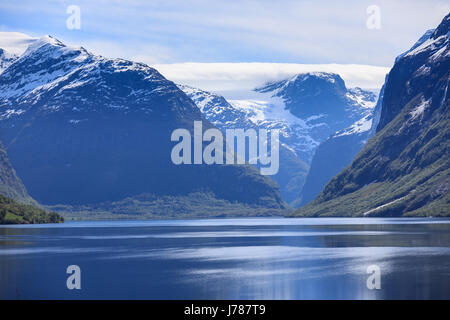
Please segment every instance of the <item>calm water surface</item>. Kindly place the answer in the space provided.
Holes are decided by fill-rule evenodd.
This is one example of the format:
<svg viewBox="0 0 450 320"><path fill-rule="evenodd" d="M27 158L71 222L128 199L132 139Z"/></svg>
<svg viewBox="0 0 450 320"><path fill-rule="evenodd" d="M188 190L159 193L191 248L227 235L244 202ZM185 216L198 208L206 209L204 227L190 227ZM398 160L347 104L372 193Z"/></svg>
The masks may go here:
<svg viewBox="0 0 450 320"><path fill-rule="evenodd" d="M239 299L450 299L450 219L394 219L360 218L289 219L277 218L257 218L253 219L227 219L160 221L121 221L69 222L58 225L0 226L0 299ZM81 269L81 290L68 290L66 286L66 267L77 264ZM369 290L366 285L367 267L376 264L381 269L381 290Z"/></svg>

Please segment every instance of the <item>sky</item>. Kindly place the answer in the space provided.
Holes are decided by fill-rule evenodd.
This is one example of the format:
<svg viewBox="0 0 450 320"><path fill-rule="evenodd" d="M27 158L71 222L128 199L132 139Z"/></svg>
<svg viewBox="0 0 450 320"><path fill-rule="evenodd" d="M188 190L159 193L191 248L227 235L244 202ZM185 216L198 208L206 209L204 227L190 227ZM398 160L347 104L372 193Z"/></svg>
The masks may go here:
<svg viewBox="0 0 450 320"><path fill-rule="evenodd" d="M269 70L274 66L282 66L276 70L281 74L294 65L303 64L311 65L340 64L378 66L376 85L381 86L384 74L392 65L396 56L410 47L427 29L434 28L450 10L450 2L441 0L336 1L266 0L210 0L206 1L174 0L126 0L70 1L1 0L0 5L0 31L21 32L38 38L48 33L67 44L80 45L95 53L110 57L119 57L142 62L155 66L169 74L185 71L181 79L188 78L186 68L190 66L190 75L199 70L217 72L221 70L229 75L244 70L251 70L254 77L262 76L258 69ZM73 14L66 12L71 5L80 8L80 28L69 28L66 21Z"/></svg>

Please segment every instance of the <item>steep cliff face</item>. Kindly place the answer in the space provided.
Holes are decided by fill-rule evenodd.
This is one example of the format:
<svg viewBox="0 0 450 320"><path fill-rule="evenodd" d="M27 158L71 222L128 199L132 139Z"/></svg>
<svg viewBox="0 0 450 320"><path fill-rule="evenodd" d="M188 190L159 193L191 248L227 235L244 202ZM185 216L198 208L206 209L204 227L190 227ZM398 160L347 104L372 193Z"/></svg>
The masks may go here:
<svg viewBox="0 0 450 320"><path fill-rule="evenodd" d="M352 161L357 154L363 147L368 138L368 131L365 132L345 135L333 136L320 144L315 153L302 192L302 198L301 205L305 205L314 199L332 178L352 162Z"/></svg>
<svg viewBox="0 0 450 320"><path fill-rule="evenodd" d="M418 44L397 59L395 64L388 76L382 101L382 109L376 135L372 138L349 166L329 182L315 200L296 213L300 215L382 215L386 216L415 215L450 215L449 191L450 187L450 119L449 102L450 58L449 46L450 30L450 15L447 15L437 29L420 39Z"/></svg>
<svg viewBox="0 0 450 320"><path fill-rule="evenodd" d="M1 48L0 49L0 74L4 70L15 61L18 57L17 55L13 54L12 54Z"/></svg>
<svg viewBox="0 0 450 320"><path fill-rule="evenodd" d="M16 173L11 164L9 160L6 152L1 142L0 143L0 194L8 197L20 202L29 203L35 203L33 199L29 196L21 180L17 177Z"/></svg>
<svg viewBox="0 0 450 320"><path fill-rule="evenodd" d="M56 39L48 36L33 42L23 54L0 75L0 136L8 150L10 159L31 195L40 202L46 204L86 204L120 200L143 193L158 195L185 195L191 192L210 192L222 199L281 208L283 204L276 186L271 180L260 175L256 169L246 166L226 165L174 165L171 160L171 149L176 144L170 140L174 129L185 128L192 131L194 121L202 121L204 130L212 127L211 123L204 119L199 109L174 83L164 78L158 71L143 64L120 59L110 59L92 54L83 48L68 47Z"/></svg>
<svg viewBox="0 0 450 320"><path fill-rule="evenodd" d="M21 181L17 176L9 160L6 152L1 142L0 143L0 224L19 224L42 223L57 223L65 221L61 216L56 213L50 213L38 207L38 205L35 200L30 197Z"/></svg>

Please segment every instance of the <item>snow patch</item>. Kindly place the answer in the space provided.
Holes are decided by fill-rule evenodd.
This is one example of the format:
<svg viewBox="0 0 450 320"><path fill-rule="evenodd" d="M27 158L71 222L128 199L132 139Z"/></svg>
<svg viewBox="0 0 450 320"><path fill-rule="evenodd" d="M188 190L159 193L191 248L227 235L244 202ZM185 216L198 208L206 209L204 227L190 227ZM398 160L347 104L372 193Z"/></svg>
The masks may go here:
<svg viewBox="0 0 450 320"><path fill-rule="evenodd" d="M8 109L6 110L0 114L0 120L4 120L16 115L20 115L24 113L26 111L22 109L14 110L16 109Z"/></svg>
<svg viewBox="0 0 450 320"><path fill-rule="evenodd" d="M334 136L335 137L350 135L356 134L360 134L368 131L371 129L373 118L372 114L368 114L363 118L359 120L352 125L348 128L337 132Z"/></svg>
<svg viewBox="0 0 450 320"><path fill-rule="evenodd" d="M410 112L411 117L410 120L413 120L419 117L419 116L423 116L425 109L429 106L430 102L430 100L423 101L423 97L421 103Z"/></svg>
<svg viewBox="0 0 450 320"><path fill-rule="evenodd" d="M403 197L402 197L390 202L379 206L363 213L363 216L366 216L372 214L372 213L389 206L402 200L407 197L405 196Z"/></svg>

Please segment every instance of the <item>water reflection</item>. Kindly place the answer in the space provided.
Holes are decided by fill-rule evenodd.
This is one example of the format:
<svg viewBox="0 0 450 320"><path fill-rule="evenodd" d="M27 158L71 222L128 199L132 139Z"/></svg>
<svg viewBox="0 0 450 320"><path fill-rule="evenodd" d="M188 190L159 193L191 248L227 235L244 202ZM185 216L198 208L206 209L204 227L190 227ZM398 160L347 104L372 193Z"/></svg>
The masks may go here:
<svg viewBox="0 0 450 320"><path fill-rule="evenodd" d="M278 219L263 219L229 219L174 221L121 221L68 223L63 225L0 226L0 298L59 298L68 299L81 298L218 299L403 299L450 298L450 219ZM76 292L67 290L65 268L72 263L82 267L83 290ZM367 290L367 266L377 264L382 271L382 290Z"/></svg>

